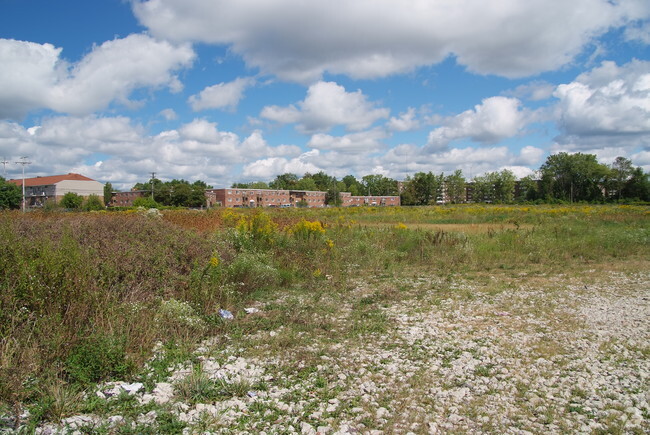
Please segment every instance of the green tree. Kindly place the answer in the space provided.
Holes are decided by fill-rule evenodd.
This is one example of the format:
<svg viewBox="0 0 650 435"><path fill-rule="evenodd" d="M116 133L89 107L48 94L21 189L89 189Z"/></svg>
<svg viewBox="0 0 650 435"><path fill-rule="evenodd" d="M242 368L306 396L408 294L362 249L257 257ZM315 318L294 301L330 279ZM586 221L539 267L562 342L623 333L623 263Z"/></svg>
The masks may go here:
<svg viewBox="0 0 650 435"><path fill-rule="evenodd" d="M286 173L278 176L268 185L273 189L284 190L295 190L295 186L298 181L297 175L290 173Z"/></svg>
<svg viewBox="0 0 650 435"><path fill-rule="evenodd" d="M632 171L632 175L626 182L622 190L622 198L637 199L644 201L650 201L650 185L649 174L645 173L641 167L637 167Z"/></svg>
<svg viewBox="0 0 650 435"><path fill-rule="evenodd" d="M513 201L516 178L511 171L505 169L499 172L490 172L474 179L474 202L480 202L508 203Z"/></svg>
<svg viewBox="0 0 650 435"><path fill-rule="evenodd" d="M442 193L444 178L443 174L435 175L431 172L426 173L422 172L418 172L412 177L407 177L402 195L405 205L425 205L435 203L440 198L442 198Z"/></svg>
<svg viewBox="0 0 650 435"><path fill-rule="evenodd" d="M472 185L473 189L473 193L472 198L473 202L478 203L486 202L491 203L494 195L492 181L490 174L484 174L486 175L474 177Z"/></svg>
<svg viewBox="0 0 650 435"><path fill-rule="evenodd" d="M342 201L340 193L341 192L340 187L336 182L326 191L326 196L325 201L326 205L330 205L338 207L342 205Z"/></svg>
<svg viewBox="0 0 650 435"><path fill-rule="evenodd" d="M201 186L196 184L198 183L193 183L191 187L192 189L189 200L186 206L189 207L206 207L206 198L205 193L206 187Z"/></svg>
<svg viewBox="0 0 650 435"><path fill-rule="evenodd" d="M519 182L519 191L516 200L521 202L526 201L533 201L538 199L538 184L533 176L529 175L530 176L523 177Z"/></svg>
<svg viewBox="0 0 650 435"><path fill-rule="evenodd" d="M623 190L627 182L632 176L634 172L634 167L631 160L621 156L618 156L611 166L611 174L608 192L609 196L615 196L619 201L622 197Z"/></svg>
<svg viewBox="0 0 650 435"><path fill-rule="evenodd" d="M75 210L79 209L82 205L83 201L83 197L82 197L76 193L72 192L68 192L64 194L61 200L61 206L67 209Z"/></svg>
<svg viewBox="0 0 650 435"><path fill-rule="evenodd" d="M312 175L311 179L312 178L316 184L317 190L322 191L327 191L331 189L336 189L339 187L337 186L338 180L334 177L329 175L322 171L320 171L317 173Z"/></svg>
<svg viewBox="0 0 650 435"><path fill-rule="evenodd" d="M153 188L154 194L162 187L164 183L159 179L155 178L151 178L148 182L144 183L136 183L133 188L132 190L146 191L151 192L152 190L152 185L153 183Z"/></svg>
<svg viewBox="0 0 650 435"><path fill-rule="evenodd" d="M107 206L111 204L112 198L113 188L111 183L109 182L108 182L104 184L103 195L104 204Z"/></svg>
<svg viewBox="0 0 650 435"><path fill-rule="evenodd" d="M12 183L8 183L4 178L0 177L0 209L18 209L21 207L22 197L22 188Z"/></svg>
<svg viewBox="0 0 650 435"><path fill-rule="evenodd" d="M363 194L364 189L361 183L352 175L348 175L343 177L342 181L345 185L345 187L342 191L350 192L354 196L358 196Z"/></svg>
<svg viewBox="0 0 650 435"><path fill-rule="evenodd" d="M373 174L362 177L362 184L364 187L364 194L372 196L378 196L397 195L397 181L379 174Z"/></svg>
<svg viewBox="0 0 650 435"><path fill-rule="evenodd" d="M293 189L297 190L310 191L317 191L319 190L313 178L309 177L303 177L294 185Z"/></svg>
<svg viewBox="0 0 650 435"><path fill-rule="evenodd" d="M83 205L84 210L89 211L95 211L102 210L105 208L103 203L99 196L95 194L91 194L86 200L84 204Z"/></svg>
<svg viewBox="0 0 650 435"><path fill-rule="evenodd" d="M572 202L579 201L599 201L603 199L603 191L608 175L612 173L607 166L598 163L595 155L578 153L572 154L563 152L556 154L550 155L540 169L541 175L541 190L544 197Z"/></svg>
<svg viewBox="0 0 650 435"><path fill-rule="evenodd" d="M493 173L493 201L497 203L509 203L513 202L516 181L516 177L512 171L504 169L502 171Z"/></svg>
<svg viewBox="0 0 650 435"><path fill-rule="evenodd" d="M447 196L450 202L455 203L460 203L465 202L466 198L466 181L463 175L461 170L456 170L454 173L445 177L445 183Z"/></svg>

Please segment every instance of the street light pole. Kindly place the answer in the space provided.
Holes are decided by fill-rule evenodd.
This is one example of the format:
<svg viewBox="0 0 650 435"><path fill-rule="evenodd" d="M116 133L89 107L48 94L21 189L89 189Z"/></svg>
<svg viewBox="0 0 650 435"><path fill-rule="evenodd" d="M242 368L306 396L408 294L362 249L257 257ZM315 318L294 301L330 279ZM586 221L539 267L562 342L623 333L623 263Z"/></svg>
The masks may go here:
<svg viewBox="0 0 650 435"><path fill-rule="evenodd" d="M21 156L21 161L14 163L22 165L22 211L24 212L26 211L25 190L25 165L31 164L32 162L27 161L27 156L23 156L22 158Z"/></svg>
<svg viewBox="0 0 650 435"><path fill-rule="evenodd" d="M5 159L7 158L4 158L2 162L4 168L3 169L3 177L6 181L6 165L10 162Z"/></svg>

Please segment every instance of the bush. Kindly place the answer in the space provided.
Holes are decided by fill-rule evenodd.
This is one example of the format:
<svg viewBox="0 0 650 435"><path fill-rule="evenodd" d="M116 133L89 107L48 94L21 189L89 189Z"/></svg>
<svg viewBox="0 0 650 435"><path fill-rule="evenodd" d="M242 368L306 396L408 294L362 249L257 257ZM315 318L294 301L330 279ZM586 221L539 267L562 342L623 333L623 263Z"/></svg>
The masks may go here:
<svg viewBox="0 0 650 435"><path fill-rule="evenodd" d="M97 195L93 194L87 198L87 199L84 205L84 210L89 211L94 211L103 210L104 206L101 199Z"/></svg>
<svg viewBox="0 0 650 435"><path fill-rule="evenodd" d="M61 201L61 205L65 208L75 210L80 208L83 202L83 197L73 192L67 192L63 197Z"/></svg>
<svg viewBox="0 0 650 435"><path fill-rule="evenodd" d="M22 197L21 188L13 183L8 183L0 176L0 209L16 209L20 208Z"/></svg>
<svg viewBox="0 0 650 435"><path fill-rule="evenodd" d="M113 336L96 333L85 339L72 349L65 363L66 372L73 382L85 385L113 378L120 378L130 375L134 368L133 364L127 359L125 341Z"/></svg>
<svg viewBox="0 0 650 435"><path fill-rule="evenodd" d="M264 254L252 252L243 252L238 255L228 267L226 272L230 282L237 283L244 286L244 292L249 293L257 289L272 286L279 283L279 273L277 269L270 264L271 260Z"/></svg>
<svg viewBox="0 0 650 435"><path fill-rule="evenodd" d="M133 202L133 206L136 207L143 207L148 209L153 208L159 208L160 206L155 200L149 197L138 197L140 198L136 198Z"/></svg>

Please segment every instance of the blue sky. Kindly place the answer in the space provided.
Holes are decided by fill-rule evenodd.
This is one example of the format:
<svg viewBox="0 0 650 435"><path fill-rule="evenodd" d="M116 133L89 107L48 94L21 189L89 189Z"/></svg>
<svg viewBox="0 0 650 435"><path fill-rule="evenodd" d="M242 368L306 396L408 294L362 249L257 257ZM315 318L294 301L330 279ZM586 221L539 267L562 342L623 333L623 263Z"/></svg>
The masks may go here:
<svg viewBox="0 0 650 435"><path fill-rule="evenodd" d="M33 162L26 170L30 176L77 172L124 189L156 172L160 179L204 180L217 188L244 181L269 180L282 173L326 172L334 176L380 174L398 179L423 171L450 173L460 168L467 178L506 168L521 176L532 174L552 152L593 152L604 164L621 155L650 171L650 3L643 0L527 0L331 0L326 2L243 0L0 0L0 155L12 162L25 155ZM19 176L21 166L7 164L8 178Z"/></svg>

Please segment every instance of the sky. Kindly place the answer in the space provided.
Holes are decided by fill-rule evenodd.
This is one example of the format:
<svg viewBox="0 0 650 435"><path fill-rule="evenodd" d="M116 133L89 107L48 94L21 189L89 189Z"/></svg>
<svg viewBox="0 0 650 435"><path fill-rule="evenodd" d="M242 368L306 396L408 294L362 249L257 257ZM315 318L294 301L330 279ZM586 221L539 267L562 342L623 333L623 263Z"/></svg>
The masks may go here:
<svg viewBox="0 0 650 435"><path fill-rule="evenodd" d="M377 174L401 180L418 172L451 173L460 168L467 179L507 168L520 177L534 174L549 155L564 151L596 154L601 163L610 164L621 155L650 172L650 1L641 0L221 0L0 0L0 152L7 178L20 178L23 167L15 162L27 156L26 177L76 172L124 190L155 175L162 180L202 180L217 188L237 182L270 181L280 174L325 172L337 177Z"/></svg>

